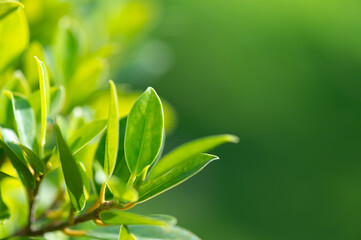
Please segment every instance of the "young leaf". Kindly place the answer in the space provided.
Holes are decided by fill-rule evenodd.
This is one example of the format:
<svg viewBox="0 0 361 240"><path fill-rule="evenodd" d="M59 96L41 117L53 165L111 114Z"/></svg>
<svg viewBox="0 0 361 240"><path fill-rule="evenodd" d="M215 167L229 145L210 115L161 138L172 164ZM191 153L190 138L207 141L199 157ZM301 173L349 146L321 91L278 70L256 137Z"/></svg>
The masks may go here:
<svg viewBox="0 0 361 240"><path fill-rule="evenodd" d="M102 133L105 129L107 125L107 121L105 120L96 120L87 124L77 131L70 137L69 141L73 154L75 154L88 144L94 139Z"/></svg>
<svg viewBox="0 0 361 240"><path fill-rule="evenodd" d="M10 149L12 149L15 154L16 152L16 154L21 161L26 165L27 163L24 157L21 149L19 145L20 145L20 142L15 132L11 129L0 127L0 137L2 137L3 141L8 145Z"/></svg>
<svg viewBox="0 0 361 240"><path fill-rule="evenodd" d="M154 162L160 150L162 144L164 123L163 118L163 111L161 102L154 89L149 87L137 100L134 104L128 116L125 137L125 156L127 164L133 176L139 175L143 170Z"/></svg>
<svg viewBox="0 0 361 240"><path fill-rule="evenodd" d="M126 202L134 202L138 200L138 194L136 190L131 186L128 185L117 177L116 176L112 176L107 182L107 185L112 193L115 199L118 200Z"/></svg>
<svg viewBox="0 0 361 240"><path fill-rule="evenodd" d="M2 140L0 140L0 146L4 149L8 156L18 175L20 179L24 186L28 188L33 189L35 188L35 181L30 171L26 165L23 160L21 160L17 154Z"/></svg>
<svg viewBox="0 0 361 240"><path fill-rule="evenodd" d="M39 80L40 95L41 107L41 123L40 142L39 140L40 148L40 157L42 157L46 138L46 133L47 119L49 108L50 101L49 86L50 86L49 79L46 67L44 63L36 57L35 58L38 64Z"/></svg>
<svg viewBox="0 0 361 240"><path fill-rule="evenodd" d="M5 94L11 99L13 108L14 116L16 124L17 130L21 143L28 148L32 149L36 138L36 125L35 118L33 110L27 100L21 96L13 93L9 91L4 91L4 95Z"/></svg>
<svg viewBox="0 0 361 240"><path fill-rule="evenodd" d="M10 213L9 209L5 203L4 202L2 197L1 188L0 189L0 222L10 218Z"/></svg>
<svg viewBox="0 0 361 240"><path fill-rule="evenodd" d="M129 231L125 225L121 225L119 233L119 240L136 240L136 239L133 235L129 233Z"/></svg>
<svg viewBox="0 0 361 240"><path fill-rule="evenodd" d="M64 176L64 177L71 203L75 211L80 211L84 208L85 204L84 186L83 182L82 177L77 164L71 152L64 139L59 127L55 123L54 130L56 138L59 155L60 160Z"/></svg>
<svg viewBox="0 0 361 240"><path fill-rule="evenodd" d="M6 17L0 18L0 30L1 34L0 41L0 51L1 55L0 60L0 72L6 69L11 67L16 68L15 64L27 46L29 41L29 28L27 20L25 13L22 9L18 8L10 14L6 14L6 9L5 11ZM2 8L8 4L8 2L0 1Z"/></svg>
<svg viewBox="0 0 361 240"><path fill-rule="evenodd" d="M155 218L150 217L136 214L122 211L114 210L112 211L107 211L101 212L99 216L100 216L101 221L105 224L114 225L123 225L121 224L130 225L154 225L167 226L167 223L161 220L159 220Z"/></svg>
<svg viewBox="0 0 361 240"><path fill-rule="evenodd" d="M38 89L39 82L38 79L38 73L37 64L34 60L34 56L37 56L40 60L44 61L44 51L43 47L39 42L35 40L30 43L28 47L24 53L23 60L23 65L24 73L28 82L32 90Z"/></svg>
<svg viewBox="0 0 361 240"><path fill-rule="evenodd" d="M2 1L4 2L0 2L0 20L5 17L9 14L16 10L19 7L24 8L24 5L19 2L13 1Z"/></svg>
<svg viewBox="0 0 361 240"><path fill-rule="evenodd" d="M159 177L148 180L144 185L139 188L139 198L138 202L143 202L176 186L185 181L200 171L208 164L213 161L218 159L218 157L213 155L205 154L198 154L189 158L181 164L178 165L170 171Z"/></svg>
<svg viewBox="0 0 361 240"><path fill-rule="evenodd" d="M191 142L185 144L177 148L162 158L154 167L151 172L149 176L149 180L154 179L171 170L179 164L181 164L186 161L191 157L200 153L203 153L222 144L230 142L235 143L239 142L238 137L231 135L225 134L227 135L219 135L211 136L195 140Z"/></svg>
<svg viewBox="0 0 361 240"><path fill-rule="evenodd" d="M50 103L48 115L50 116L54 116L62 110L65 100L65 90L63 86L60 86L56 87L50 87L49 92L50 90L50 99L49 101ZM29 101L36 114L37 118L41 118L41 105L40 92L41 91L37 90L30 95Z"/></svg>
<svg viewBox="0 0 361 240"><path fill-rule="evenodd" d="M25 146L21 145L20 146L23 151L25 157L33 169L38 175L42 175L45 173L46 169L45 165L41 159L30 149Z"/></svg>
<svg viewBox="0 0 361 240"><path fill-rule="evenodd" d="M110 80L110 95L109 114L107 131L106 142L106 149L104 163L104 170L108 177L110 177L114 170L116 162L118 149L119 139L119 115L118 104L117 91L114 82Z"/></svg>

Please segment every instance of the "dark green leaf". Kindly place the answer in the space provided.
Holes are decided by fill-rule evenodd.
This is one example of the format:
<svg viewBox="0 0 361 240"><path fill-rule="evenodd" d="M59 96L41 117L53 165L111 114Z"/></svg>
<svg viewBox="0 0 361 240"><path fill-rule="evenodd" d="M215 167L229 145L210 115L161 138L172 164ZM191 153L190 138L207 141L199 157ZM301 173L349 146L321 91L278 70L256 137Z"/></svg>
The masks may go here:
<svg viewBox="0 0 361 240"><path fill-rule="evenodd" d="M139 188L139 198L138 202L143 202L153 197L178 185L191 177L200 171L208 164L214 160L216 160L219 158L217 156L206 154L198 154L198 155L191 157L168 172L159 177L148 180L144 185Z"/></svg>
<svg viewBox="0 0 361 240"><path fill-rule="evenodd" d="M3 149L5 149L6 152L19 177L24 186L28 188L33 189L35 188L35 181L30 171L26 165L12 149L2 140L0 140L0 144Z"/></svg>
<svg viewBox="0 0 361 240"><path fill-rule="evenodd" d="M3 221L9 218L10 218L10 213L9 209L6 204L5 204L3 200L1 190L1 186L0 189L0 225L2 220Z"/></svg>
<svg viewBox="0 0 361 240"><path fill-rule="evenodd" d="M16 10L19 7L24 8L24 7L21 3L14 1L3 1L5 2L0 2L0 20L5 17L9 14Z"/></svg>
<svg viewBox="0 0 361 240"><path fill-rule="evenodd" d="M0 182L5 178L9 178L14 179L14 177L9 175L5 173L0 171Z"/></svg>
<svg viewBox="0 0 361 240"><path fill-rule="evenodd" d="M59 155L60 160L64 176L64 177L71 203L75 211L81 211L85 205L84 186L83 182L82 177L77 164L71 152L64 139L59 127L55 123L54 127Z"/></svg>
<svg viewBox="0 0 361 240"><path fill-rule="evenodd" d="M87 124L77 131L71 136L69 140L72 152L75 154L88 144L94 139L102 133L105 129L107 125L107 121L105 120L96 120Z"/></svg>
<svg viewBox="0 0 361 240"><path fill-rule="evenodd" d="M191 142L185 144L177 148L168 154L159 161L154 167L151 172L149 176L149 180L159 177L163 174L168 172L178 165L184 162L189 160L189 158L200 153L203 153L222 144L230 142L234 143L238 143L238 137L231 135L226 134L224 135L219 135L211 136L195 140Z"/></svg>
<svg viewBox="0 0 361 240"><path fill-rule="evenodd" d="M11 129L0 127L0 135L5 143L6 143L26 166L27 163L24 157L20 146L20 142L15 132Z"/></svg>
<svg viewBox="0 0 361 240"><path fill-rule="evenodd" d="M133 176L138 176L145 168L150 166L155 160L161 148L163 137L163 128L164 126L162 105L160 100L154 89L149 87L137 100L134 104L128 116L125 137L125 156L127 164Z"/></svg>
<svg viewBox="0 0 361 240"><path fill-rule="evenodd" d="M21 143L29 149L33 149L34 144L36 137L36 125L35 118L33 110L27 100L21 96L17 94L13 94L12 92L8 91L3 92L11 99L13 108L14 116L19 137Z"/></svg>
<svg viewBox="0 0 361 240"><path fill-rule="evenodd" d="M25 157L28 162L33 169L38 175L42 175L45 173L46 169L45 165L41 159L30 149L25 146L20 145L20 146L23 151Z"/></svg>
<svg viewBox="0 0 361 240"><path fill-rule="evenodd" d="M117 158L118 147L119 141L119 113L118 102L117 91L114 82L110 80L110 95L109 112L107 132L106 143L106 149L104 163L104 170L108 177L110 177L114 170Z"/></svg>
<svg viewBox="0 0 361 240"><path fill-rule="evenodd" d="M100 218L103 223L111 225L123 225L121 224L130 225L155 225L166 226L167 224L166 222L150 217L136 214L122 211L114 210L112 211L105 211L100 213Z"/></svg>

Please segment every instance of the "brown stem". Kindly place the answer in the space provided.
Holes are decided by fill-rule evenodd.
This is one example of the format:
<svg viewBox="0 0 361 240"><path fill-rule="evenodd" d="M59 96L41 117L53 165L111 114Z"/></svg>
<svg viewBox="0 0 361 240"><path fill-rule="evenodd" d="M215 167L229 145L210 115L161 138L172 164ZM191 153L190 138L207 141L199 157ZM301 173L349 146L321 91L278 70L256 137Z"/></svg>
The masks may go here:
<svg viewBox="0 0 361 240"><path fill-rule="evenodd" d="M25 229L21 231L14 235L15 236L40 236L48 232L51 232L65 229L76 225L80 223L86 222L94 219L98 219L99 217L99 213L103 211L112 210L117 208L123 210L125 209L124 206L121 206L113 201L109 201L104 203L93 211L85 213L76 217L75 217L73 222L69 222L68 220L49 224L38 230L29 230L25 228Z"/></svg>

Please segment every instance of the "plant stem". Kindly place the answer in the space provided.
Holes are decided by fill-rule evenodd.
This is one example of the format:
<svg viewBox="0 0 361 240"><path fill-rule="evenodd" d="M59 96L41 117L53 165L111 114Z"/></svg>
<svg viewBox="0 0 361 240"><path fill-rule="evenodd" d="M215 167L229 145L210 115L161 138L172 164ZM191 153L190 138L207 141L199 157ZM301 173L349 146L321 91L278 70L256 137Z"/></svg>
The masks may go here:
<svg viewBox="0 0 361 240"><path fill-rule="evenodd" d="M113 201L109 201L104 203L94 210L90 212L87 212L74 218L74 221L70 222L67 220L65 221L52 223L45 226L37 230L33 230L26 228L15 234L14 236L41 236L46 233L61 230L77 225L77 224L85 222L96 219L99 219L99 213L103 211L111 210L116 209L125 210L130 208L134 206L134 204L131 204L121 205Z"/></svg>

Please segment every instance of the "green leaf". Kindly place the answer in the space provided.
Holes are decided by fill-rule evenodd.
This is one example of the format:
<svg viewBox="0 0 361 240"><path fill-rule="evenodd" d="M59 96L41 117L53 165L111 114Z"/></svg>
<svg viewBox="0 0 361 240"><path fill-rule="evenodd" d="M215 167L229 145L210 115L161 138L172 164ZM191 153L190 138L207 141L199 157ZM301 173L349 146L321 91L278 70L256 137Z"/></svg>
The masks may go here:
<svg viewBox="0 0 361 240"><path fill-rule="evenodd" d="M33 149L34 144L36 137L36 125L35 118L33 110L27 100L21 96L13 93L9 91L4 91L5 94L11 99L13 108L14 116L16 124L17 130L21 143L28 148Z"/></svg>
<svg viewBox="0 0 361 240"><path fill-rule="evenodd" d="M43 154L46 137L46 133L47 119L49 108L50 103L50 99L49 86L50 86L49 79L46 67L44 63L36 57L35 58L38 64L39 82L40 93L41 111L41 121L40 142L39 140L40 148L40 157L43 157Z"/></svg>
<svg viewBox="0 0 361 240"><path fill-rule="evenodd" d="M59 84L66 85L69 81L77 65L78 57L79 45L79 41L77 36L73 30L71 20L69 17L63 17L59 22L58 27L58 31L56 35L55 42L52 49L53 55L52 54L54 65L55 65L54 69L55 73L54 76L54 80Z"/></svg>
<svg viewBox="0 0 361 240"><path fill-rule="evenodd" d="M224 135L219 135L211 136L195 140L191 142L185 144L177 148L162 158L154 167L151 172L149 176L149 180L156 178L167 172L171 170L179 164L189 160L189 158L200 153L203 153L222 144L230 142L235 143L239 142L238 137L231 135L226 134Z"/></svg>
<svg viewBox="0 0 361 240"><path fill-rule="evenodd" d="M75 211L80 211L84 208L85 204L84 186L83 182L82 177L77 164L71 152L64 139L59 127L55 123L54 130L56 138L59 155L64 177L71 203Z"/></svg>
<svg viewBox="0 0 361 240"><path fill-rule="evenodd" d="M5 143L6 143L26 166L27 163L24 157L20 146L20 142L15 132L11 129L0 127L0 135Z"/></svg>
<svg viewBox="0 0 361 240"><path fill-rule="evenodd" d="M107 125L107 121L105 120L96 120L87 124L80 129L75 132L69 139L69 141L73 154L75 154L88 144L98 136L104 131Z"/></svg>
<svg viewBox="0 0 361 240"><path fill-rule="evenodd" d="M0 140L0 144L7 154L19 177L24 186L28 188L33 189L35 188L35 181L30 171L26 165L12 149L2 140Z"/></svg>
<svg viewBox="0 0 361 240"><path fill-rule="evenodd" d="M125 158L130 171L134 176L138 176L145 168L150 166L155 160L161 148L163 137L163 129L164 125L162 104L154 89L149 87L137 100L134 104L128 116L125 137Z"/></svg>
<svg viewBox="0 0 361 240"><path fill-rule="evenodd" d="M118 100L116 87L113 81L110 81L110 95L109 112L107 132L106 143L106 149L104 163L104 170L108 177L110 177L114 170L117 158L118 147L119 141L119 119Z"/></svg>
<svg viewBox="0 0 361 240"><path fill-rule="evenodd" d="M0 182L5 178L9 178L14 179L14 177L9 175L5 173L0 171Z"/></svg>
<svg viewBox="0 0 361 240"><path fill-rule="evenodd" d="M9 14L16 10L19 7L24 8L23 4L20 3L15 1L2 1L4 2L0 2L0 20L5 17Z"/></svg>
<svg viewBox="0 0 361 240"><path fill-rule="evenodd" d="M58 86L60 87L50 87L50 105L48 115L50 116L54 116L59 113L62 109L64 105L65 99L65 90L63 86ZM41 105L40 92L41 91L37 90L30 95L29 101L36 114L37 118L41 119Z"/></svg>
<svg viewBox="0 0 361 240"><path fill-rule="evenodd" d="M23 151L25 157L30 165L33 169L38 175L42 175L45 173L46 169L45 165L41 159L30 149L25 146L21 145L20 146Z"/></svg>
<svg viewBox="0 0 361 240"><path fill-rule="evenodd" d="M3 221L10 218L10 213L9 209L3 200L1 191L1 187L0 190L0 225L2 220Z"/></svg>
<svg viewBox="0 0 361 240"><path fill-rule="evenodd" d="M1 55L0 60L0 73L6 70L4 69L17 65L21 55L27 46L29 39L29 29L27 19L23 10L23 9L18 8L11 13L12 14L7 14L6 17L0 19L0 51ZM8 3L4 2L0 2L3 7Z"/></svg>
<svg viewBox="0 0 361 240"><path fill-rule="evenodd" d="M101 221L105 224L114 225L123 225L121 224L130 225L154 225L167 226L167 223L161 220L159 220L155 218L150 217L136 214L122 211L114 210L112 211L107 211L101 212L99 216L100 216Z"/></svg>
<svg viewBox="0 0 361 240"><path fill-rule="evenodd" d="M32 90L38 89L39 84L38 77L38 73L37 64L34 60L34 56L36 56L42 61L44 61L44 50L42 46L39 42L35 41L32 41L26 50L24 54L23 61L23 65L24 73L28 82Z"/></svg>
<svg viewBox="0 0 361 240"><path fill-rule="evenodd" d="M136 239L149 240L155 240L153 239L162 240L171 240L169 239L178 240L201 240L197 236L185 229L177 226L162 227L158 226L148 226L134 225L127 228L129 228L129 232L134 235Z"/></svg>
<svg viewBox="0 0 361 240"><path fill-rule="evenodd" d="M107 181L107 185L112 193L115 199L118 200L126 202L136 202L138 199L138 194L136 190L131 186L128 185L117 177L113 176Z"/></svg>
<svg viewBox="0 0 361 240"><path fill-rule="evenodd" d="M119 233L119 240L136 240L136 239L133 235L129 233L129 231L125 225L121 225Z"/></svg>
<svg viewBox="0 0 361 240"><path fill-rule="evenodd" d="M205 154L199 154L191 157L168 172L156 178L150 179L142 186L139 189L139 198L138 202L143 202L172 188L176 186L185 181L200 171L208 164L213 161L218 159L218 157L213 155Z"/></svg>

